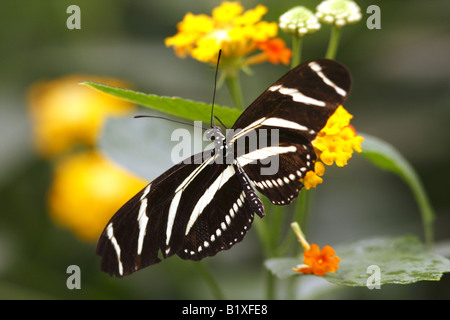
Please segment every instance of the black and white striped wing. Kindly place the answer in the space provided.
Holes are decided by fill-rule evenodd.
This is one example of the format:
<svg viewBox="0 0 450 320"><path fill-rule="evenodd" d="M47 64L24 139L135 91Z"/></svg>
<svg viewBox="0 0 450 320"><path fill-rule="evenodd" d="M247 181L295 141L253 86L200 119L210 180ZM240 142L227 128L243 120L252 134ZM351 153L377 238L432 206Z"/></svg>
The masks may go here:
<svg viewBox="0 0 450 320"><path fill-rule="evenodd" d="M200 260L207 256L212 256L219 252L230 248L236 243L241 241L246 233L251 227L255 213L260 214L263 209L262 203L255 193L257 203L259 207L257 211L251 200L256 201L248 196L247 192L243 190L239 174L235 165L214 165L224 169L220 172L206 190L202 190L201 197L196 200L196 204L191 214L186 230L182 248L177 253L181 258L191 260Z"/></svg>
<svg viewBox="0 0 450 320"><path fill-rule="evenodd" d="M252 223L254 214L264 217L264 207L253 187L278 205L286 205L296 197L303 186L299 179L314 166L315 154L311 142L326 123L329 117L347 97L351 82L349 73L342 65L330 60L317 60L297 66L269 88L244 111L232 128L241 130L229 137L224 150L234 149L232 161L216 162L218 154L203 158L203 154L194 155L189 160L176 165L161 175L124 205L109 221L100 238L96 251L102 258L101 269L117 276L124 276L176 254L185 259L198 260L229 248L242 239ZM277 134L277 143L267 143L252 149L240 143L253 133L258 139L267 133L266 142L272 141L271 134ZM277 168L271 167L275 161Z"/></svg>
<svg viewBox="0 0 450 320"><path fill-rule="evenodd" d="M194 156L189 164L181 163L173 167L151 183L125 204L110 220L100 238L97 248L97 253L102 256L101 270L120 277L127 275L147 266L160 262L161 258L166 258L177 253L182 259L198 260L229 248L242 239L253 223L254 209L243 189L234 165L214 164L214 156L200 164L194 161Z"/></svg>
<svg viewBox="0 0 450 320"><path fill-rule="evenodd" d="M321 59L305 63L293 69L272 85L251 104L234 124L233 129L241 130L230 139L238 145L240 140L256 132L257 136L269 133L267 141L271 142L270 133L278 135L278 145L259 146L254 150L247 150L241 153L237 150L237 159L258 191L269 198L272 202L278 205L287 205L298 196L300 190L304 185L298 180L304 177L306 172L313 169L316 156L311 142L325 125L328 119L334 112L338 106L343 104L348 95L351 85L351 79L348 70L340 64L332 60ZM272 164L278 162L278 170L267 170L267 162Z"/></svg>

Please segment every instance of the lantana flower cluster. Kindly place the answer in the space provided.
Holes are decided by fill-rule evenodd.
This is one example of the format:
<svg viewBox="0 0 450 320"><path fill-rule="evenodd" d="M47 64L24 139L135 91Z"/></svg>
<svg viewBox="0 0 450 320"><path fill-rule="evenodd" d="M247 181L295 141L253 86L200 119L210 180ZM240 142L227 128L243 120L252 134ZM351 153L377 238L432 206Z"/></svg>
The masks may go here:
<svg viewBox="0 0 450 320"><path fill-rule="evenodd" d="M225 1L219 6L213 9L211 16L204 14L196 14L188 13L177 26L178 33L164 41L166 46L174 48L176 54L181 57L190 56L199 61L213 64L217 62L218 51L222 49L222 59L226 60L239 61L243 66L268 61L275 64L281 63L288 64L291 56L291 50L286 47L284 42L281 38L277 38L278 26L276 22L268 22L260 19L267 13L267 7L258 4L254 9L245 10L239 2L231 2ZM248 56L258 49L263 52L252 56Z"/></svg>
<svg viewBox="0 0 450 320"><path fill-rule="evenodd" d="M305 177L302 181L306 189L314 188L319 184L323 182L322 176L324 175L325 165L330 166L335 164L339 167L347 166L347 162L352 156L354 151L361 152L361 144L364 140L363 137L357 135L356 131L352 125L350 125L350 121L353 117L343 106L339 106L334 113L328 120L324 128L318 134L316 138L312 141L318 160L315 164L315 169L306 173Z"/></svg>

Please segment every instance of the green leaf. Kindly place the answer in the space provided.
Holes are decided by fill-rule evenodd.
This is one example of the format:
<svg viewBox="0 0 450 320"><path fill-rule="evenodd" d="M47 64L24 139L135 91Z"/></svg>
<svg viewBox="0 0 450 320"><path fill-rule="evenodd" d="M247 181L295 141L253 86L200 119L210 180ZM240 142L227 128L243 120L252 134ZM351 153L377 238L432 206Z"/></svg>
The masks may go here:
<svg viewBox="0 0 450 320"><path fill-rule="evenodd" d="M337 254L341 259L340 268L333 274L327 274L324 278L333 283L345 285L358 286L366 286L368 278L373 274L367 271L368 267L374 265L378 267L380 271L380 284L385 284L389 283L398 284L408 284L420 281L439 281L444 272L450 272L450 260L449 260L426 249L422 243L414 236L406 236L394 238L375 238L335 247Z"/></svg>
<svg viewBox="0 0 450 320"><path fill-rule="evenodd" d="M379 284L409 284L421 281L437 281L442 277L443 273L450 272L450 260L449 260L426 249L422 243L414 236L406 236L394 238L388 237L371 239L335 246L336 255L341 258L338 270L334 273L329 273L322 277L332 283L349 286L367 286L367 284L376 284L371 277L376 274L368 268L374 265L380 272ZM295 274L300 275L290 269L303 262L301 258L275 258L266 261L265 266L274 274L280 278L286 278Z"/></svg>
<svg viewBox="0 0 450 320"><path fill-rule="evenodd" d="M127 89L120 88L88 81L80 83L86 85L111 95L154 110L185 119L195 121L201 121L209 124L211 115L211 105L175 97L164 97L151 94L147 94ZM242 112L240 110L214 105L214 115L218 117L226 127L231 127Z"/></svg>
<svg viewBox="0 0 450 320"><path fill-rule="evenodd" d="M402 156L400 152L391 145L381 139L365 134L361 134L364 138L362 145L362 151L361 155L378 167L384 170L387 170L397 175L407 183L413 194L418 204L421 214L424 227L425 240L427 245L431 246L433 239L433 228L432 224L434 220L435 215L425 190L421 182L419 177L409 162Z"/></svg>
<svg viewBox="0 0 450 320"><path fill-rule="evenodd" d="M283 258L273 258L269 259L264 262L265 267L270 271L276 276L281 279L285 279L289 277L295 275L299 275L291 269L296 267L297 265L302 264L302 258L298 257L292 258L294 257L285 257Z"/></svg>

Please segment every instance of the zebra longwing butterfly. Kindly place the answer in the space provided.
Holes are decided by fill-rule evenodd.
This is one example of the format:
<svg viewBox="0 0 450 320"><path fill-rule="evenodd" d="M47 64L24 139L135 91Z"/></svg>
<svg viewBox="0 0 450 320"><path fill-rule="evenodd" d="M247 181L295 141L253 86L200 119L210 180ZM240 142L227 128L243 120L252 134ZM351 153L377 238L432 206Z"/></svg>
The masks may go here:
<svg viewBox="0 0 450 320"><path fill-rule="evenodd" d="M102 257L101 269L120 278L176 254L184 259L199 260L230 248L242 239L251 226L255 213L262 218L264 214L264 207L257 191L278 205L288 205L297 197L303 185L299 180L314 167L316 156L311 142L325 125L328 119L347 97L351 86L350 74L344 66L332 60L321 59L302 64L291 70L266 90L245 110L234 124L232 133L225 138L219 127L214 127L207 132L216 147L206 153L199 153L174 166L153 181L131 199L111 218L100 237L96 253ZM253 149L239 143L253 134L260 138L264 134L269 141L274 131L277 135L277 144L259 145ZM277 160L277 171L262 174L268 163Z"/></svg>

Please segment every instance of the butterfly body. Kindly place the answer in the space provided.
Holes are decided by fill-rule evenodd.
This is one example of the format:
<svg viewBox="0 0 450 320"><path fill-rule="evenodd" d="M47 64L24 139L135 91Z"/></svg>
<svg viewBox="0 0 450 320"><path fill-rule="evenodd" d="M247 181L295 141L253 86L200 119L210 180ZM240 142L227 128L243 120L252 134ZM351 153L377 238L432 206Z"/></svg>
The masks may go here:
<svg viewBox="0 0 450 320"><path fill-rule="evenodd" d="M333 60L316 60L296 67L271 86L245 110L232 127L230 133L225 136L219 127L214 126L207 131L207 137L214 143L214 148L206 152L196 154L169 169L131 199L111 218L101 236L97 248L97 253L102 256L102 270L117 276L124 276L176 254L184 259L199 260L227 249L241 241L252 224L255 213L262 218L265 214L264 206L257 192L269 198L273 204L288 205L297 197L303 185L300 181L308 171L313 169L316 158L312 142L334 111L347 98L351 82L349 73L343 66Z"/></svg>

